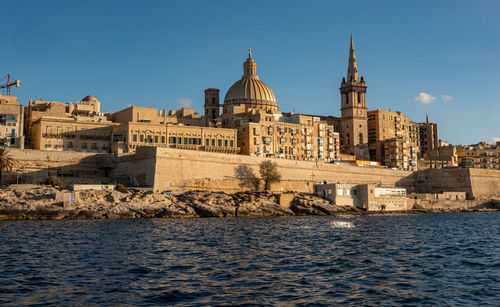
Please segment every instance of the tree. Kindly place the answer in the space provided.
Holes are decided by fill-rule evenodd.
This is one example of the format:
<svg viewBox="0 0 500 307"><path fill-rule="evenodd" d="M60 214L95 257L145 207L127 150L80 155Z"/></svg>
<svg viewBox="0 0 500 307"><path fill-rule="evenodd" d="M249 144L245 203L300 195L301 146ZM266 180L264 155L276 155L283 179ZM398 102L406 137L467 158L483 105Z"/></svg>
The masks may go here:
<svg viewBox="0 0 500 307"><path fill-rule="evenodd" d="M235 175L240 181L240 187L244 188L248 188L252 190L258 191L260 183L260 179L255 175L253 169L252 170L249 166L242 164L235 168Z"/></svg>
<svg viewBox="0 0 500 307"><path fill-rule="evenodd" d="M262 161L259 166L260 168L260 173L261 177L264 182L264 189L266 190L270 190L270 187L272 183L276 183L281 181L281 176L279 172L278 173L278 168L277 163L274 162L274 163L269 160L265 160L267 161Z"/></svg>
<svg viewBox="0 0 500 307"><path fill-rule="evenodd" d="M0 185L2 180L3 171L10 172L12 169L14 163L14 159L9 155L9 151L8 150L4 148L0 148Z"/></svg>

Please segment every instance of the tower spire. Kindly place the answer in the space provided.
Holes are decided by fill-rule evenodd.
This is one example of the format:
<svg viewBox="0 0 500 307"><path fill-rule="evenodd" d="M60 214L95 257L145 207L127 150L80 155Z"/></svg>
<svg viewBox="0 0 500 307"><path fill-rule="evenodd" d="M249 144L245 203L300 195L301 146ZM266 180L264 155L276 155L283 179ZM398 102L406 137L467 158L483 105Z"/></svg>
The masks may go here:
<svg viewBox="0 0 500 307"><path fill-rule="evenodd" d="M349 59L347 77L347 82L353 82L353 81L357 82L359 81L357 67L354 47L352 33L351 35L350 46L349 55Z"/></svg>

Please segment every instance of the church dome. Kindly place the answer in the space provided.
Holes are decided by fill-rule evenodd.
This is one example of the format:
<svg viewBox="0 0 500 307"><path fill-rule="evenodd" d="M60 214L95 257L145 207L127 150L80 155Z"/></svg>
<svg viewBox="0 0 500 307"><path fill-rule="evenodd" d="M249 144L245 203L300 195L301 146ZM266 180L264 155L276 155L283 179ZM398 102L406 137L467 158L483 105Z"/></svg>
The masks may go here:
<svg viewBox="0 0 500 307"><path fill-rule="evenodd" d="M93 96L89 95L85 97L80 101L96 102L100 102Z"/></svg>
<svg viewBox="0 0 500 307"><path fill-rule="evenodd" d="M244 74L242 78L233 84L226 94L224 101L224 105L237 104L246 104L254 108L277 110L278 106L273 92L264 82L260 81L256 73L256 64L252 57L250 49L249 57L244 64Z"/></svg>

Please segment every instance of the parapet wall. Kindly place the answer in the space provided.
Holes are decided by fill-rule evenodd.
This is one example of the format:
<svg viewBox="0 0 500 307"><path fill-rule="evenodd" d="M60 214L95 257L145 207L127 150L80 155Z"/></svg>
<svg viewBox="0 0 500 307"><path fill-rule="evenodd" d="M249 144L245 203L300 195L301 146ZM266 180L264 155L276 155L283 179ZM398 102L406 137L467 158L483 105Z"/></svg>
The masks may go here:
<svg viewBox="0 0 500 307"><path fill-rule="evenodd" d="M235 192L253 189L252 178L259 177L259 163L270 158L255 157L195 151L181 150L165 148L151 148L154 152L155 159L151 158L150 164L155 163L154 189L179 191L188 190L205 190L229 192ZM273 192L281 192L292 191L313 193L314 183L326 181L333 183L341 182L358 184L371 183L392 186L399 182L404 182L411 172L380 168L354 166L281 159L269 159L278 164L278 168L282 177L281 182L272 186Z"/></svg>
<svg viewBox="0 0 500 307"><path fill-rule="evenodd" d="M12 172L3 174L2 179L3 183L42 183L50 176L55 175L67 184L76 183L112 183L117 182L129 185L149 187L162 191L210 190L230 193L254 189L254 179L260 177L258 164L268 158L153 147L139 147L135 154L116 157L110 154L104 154L14 149L10 149L10 154L16 161ZM283 180L271 187L274 192L296 191L297 192L314 193L314 183L326 181L330 183L372 184L405 187L408 193L440 193L444 191L467 192L467 199L500 199L500 170L446 168L442 169L429 169L413 173L404 171L373 167L354 166L281 159L269 159L278 164L278 168Z"/></svg>
<svg viewBox="0 0 500 307"><path fill-rule="evenodd" d="M500 196L500 170L478 169L448 168L441 169L428 169L412 173L413 185L407 185L412 183L412 179L398 184L408 189L407 190L408 193L440 193L448 191L465 192L468 199L488 199Z"/></svg>
<svg viewBox="0 0 500 307"><path fill-rule="evenodd" d="M12 172L6 173L2 177L2 183L15 183L19 181L21 183L43 183L50 176L56 176L66 184L77 183L101 183L107 176L106 169L114 167L112 155L108 154L102 154L60 151L49 151L25 149L9 149L9 156L13 158L14 162Z"/></svg>
<svg viewBox="0 0 500 307"><path fill-rule="evenodd" d="M500 170L476 169L468 169L470 175L470 179L471 189L473 193L473 198L484 199L500 199Z"/></svg>

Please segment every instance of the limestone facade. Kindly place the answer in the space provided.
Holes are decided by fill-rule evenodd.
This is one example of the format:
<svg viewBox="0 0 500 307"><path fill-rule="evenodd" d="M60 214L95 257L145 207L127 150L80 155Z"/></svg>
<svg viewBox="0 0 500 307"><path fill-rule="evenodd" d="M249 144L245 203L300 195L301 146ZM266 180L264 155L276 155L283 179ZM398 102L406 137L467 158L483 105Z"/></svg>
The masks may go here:
<svg viewBox="0 0 500 307"><path fill-rule="evenodd" d="M407 210L407 204L406 191L404 188L381 186L374 184L354 184L338 183L334 184L323 183L319 184L315 184L315 194L322 197L330 200L337 205L355 207L369 211L394 211Z"/></svg>
<svg viewBox="0 0 500 307"><path fill-rule="evenodd" d="M273 92L257 75L257 66L250 53L244 64L244 73L242 79L234 83L226 95L224 101L221 122L222 127L238 129L238 145L241 149L241 153L246 155L301 160L322 161L327 162L339 159L340 149L339 133L335 132L333 127L319 117L292 113L283 113L278 110L278 105ZM207 97L207 93L214 94L213 89L205 91L206 97L206 109L211 107L207 103L212 99L218 100L214 97ZM205 115L212 118L210 114Z"/></svg>
<svg viewBox="0 0 500 307"><path fill-rule="evenodd" d="M456 147L451 145L447 145L445 146L441 146L437 148L425 153L423 158L419 159L418 164L418 169L435 168L458 167L458 159Z"/></svg>
<svg viewBox="0 0 500 307"><path fill-rule="evenodd" d="M416 146L407 139L402 137L398 137L394 138L388 139L383 142L384 146L384 165L391 168L395 168L400 169L413 171L417 169L417 150Z"/></svg>
<svg viewBox="0 0 500 307"><path fill-rule="evenodd" d="M117 125L114 129L112 138L113 146L113 152L121 153L134 152L138 146L149 146L208 151L231 153L235 154L239 152L237 136L237 131L234 129L229 129L210 127L206 126L206 119L196 114L192 108L185 108L175 111L170 111L168 115L165 110L159 111L155 108L151 108L132 106L124 110L111 114L110 117Z"/></svg>
<svg viewBox="0 0 500 307"><path fill-rule="evenodd" d="M461 145L456 146L457 157L459 166L463 168L472 168L495 169L500 170L500 141L493 145L484 142L480 142L480 143L472 145L467 146Z"/></svg>
<svg viewBox="0 0 500 307"><path fill-rule="evenodd" d="M272 113L260 110L256 110L248 116L248 121L238 122L239 144L243 154L254 156L273 157L299 160L322 161L328 162L339 159L340 148L339 147L339 134L333 131L333 127L322 121L317 117L298 114L283 114L278 111Z"/></svg>
<svg viewBox="0 0 500 307"><path fill-rule="evenodd" d="M229 153L235 154L239 152L237 144L237 131L233 129L214 128L210 127L190 126L167 124L157 124L138 122L128 122L120 125L114 128L113 135L113 152L121 153L134 152L138 146L148 146L207 151Z"/></svg>
<svg viewBox="0 0 500 307"><path fill-rule="evenodd" d="M364 184L357 187L357 193L359 198L360 208L361 208L367 211L399 211L408 209L408 200L406 196L406 191L404 188L396 187L378 186L374 184Z"/></svg>
<svg viewBox="0 0 500 307"><path fill-rule="evenodd" d="M10 96L0 95L0 146L14 148L24 148L24 110L23 106L18 104L18 100L16 96Z"/></svg>
<svg viewBox="0 0 500 307"><path fill-rule="evenodd" d="M370 160L380 161L381 163L385 163L384 142L396 138L410 142L416 146L418 146L418 138L414 144L415 139L410 137L410 128L413 130L414 124L411 123L408 117L399 111L395 112L377 109L368 112L368 138L370 154ZM411 136L415 136L416 133L411 132Z"/></svg>
<svg viewBox="0 0 500 307"><path fill-rule="evenodd" d="M253 190L253 185L249 184L249 179L259 178L259 163L269 159L264 157L252 157L244 155L237 155L156 147L139 147L133 159L120 162L112 172L110 176L117 177L129 176L135 178L138 183L148 186L160 191L169 190L175 191L198 190L233 192ZM387 186L394 186L398 182L403 183L412 174L406 171L325 163L318 163L314 161L306 161L283 159L273 159L278 165L278 169L282 177L281 183L271 185L271 191L280 192L292 191L313 193L315 182L348 182L356 184L371 183ZM406 184L411 187L412 182Z"/></svg>
<svg viewBox="0 0 500 307"><path fill-rule="evenodd" d="M354 154L358 160L369 160L368 143L367 110L366 97L366 84L363 77L359 80L353 41L351 35L351 43L350 47L347 80L343 78L340 88L341 96L341 112L340 135L341 149L342 153L350 154Z"/></svg>
<svg viewBox="0 0 500 307"><path fill-rule="evenodd" d="M100 112L100 102L92 96L88 96L75 103L53 102L45 101L41 100L37 101L30 101L25 113L27 134L27 144L29 148L43 150L88 152L99 153L109 153L111 146L111 135L114 124L108 120L108 114Z"/></svg>

